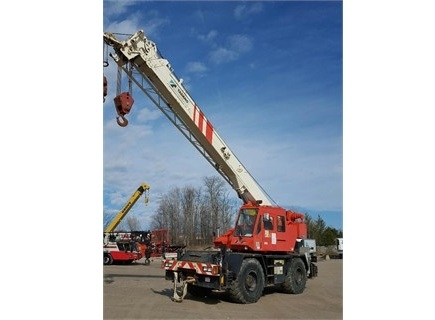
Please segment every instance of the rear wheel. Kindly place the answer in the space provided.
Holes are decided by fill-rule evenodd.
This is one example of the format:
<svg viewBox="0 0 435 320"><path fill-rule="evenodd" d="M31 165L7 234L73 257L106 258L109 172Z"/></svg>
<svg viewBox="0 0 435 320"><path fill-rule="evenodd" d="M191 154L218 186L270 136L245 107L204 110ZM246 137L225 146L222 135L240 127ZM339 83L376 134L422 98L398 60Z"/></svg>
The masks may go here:
<svg viewBox="0 0 435 320"><path fill-rule="evenodd" d="M245 304L257 302L261 296L263 292L265 281L264 274L261 266L258 260L252 258L250 259L246 259L243 261L236 280L232 284L228 292L231 299L236 302Z"/></svg>
<svg viewBox="0 0 435 320"><path fill-rule="evenodd" d="M307 279L307 273L304 262L299 258L295 258L291 260L290 264L284 283L282 284L282 288L285 293L298 294L302 293L304 291Z"/></svg>
<svg viewBox="0 0 435 320"><path fill-rule="evenodd" d="M111 255L109 254L104 254L103 259L104 266L105 265L111 265L113 263L113 259Z"/></svg>

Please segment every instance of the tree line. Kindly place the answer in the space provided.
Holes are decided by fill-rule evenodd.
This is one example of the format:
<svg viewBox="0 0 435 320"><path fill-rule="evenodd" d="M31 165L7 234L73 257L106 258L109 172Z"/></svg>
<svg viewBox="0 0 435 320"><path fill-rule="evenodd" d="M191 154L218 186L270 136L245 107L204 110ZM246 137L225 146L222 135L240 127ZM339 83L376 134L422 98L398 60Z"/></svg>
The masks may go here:
<svg viewBox="0 0 435 320"><path fill-rule="evenodd" d="M316 240L316 245L320 246L324 246L335 245L335 238L343 238L343 231L331 227L326 225L325 221L318 215L317 219L314 220L309 214L305 213L305 220L307 227L308 238Z"/></svg>
<svg viewBox="0 0 435 320"><path fill-rule="evenodd" d="M152 218L151 229L168 229L170 233L170 244L183 244L187 246L207 246L212 244L215 237L234 227L235 220L240 206L240 200L231 195L226 183L220 176L203 177L203 183L201 187L186 186L182 187L174 187L160 197L156 211ZM305 221L307 225L308 237L316 240L316 244L320 246L335 245L335 238L343 237L343 232L327 225L320 215L315 220L307 212L302 212L305 216ZM123 228L132 231L140 230L140 223L136 217L126 217L126 221L122 224Z"/></svg>
<svg viewBox="0 0 435 320"><path fill-rule="evenodd" d="M217 233L222 233L233 227L233 223L240 204L239 200L229 195L228 189L224 180L217 176L203 177L203 186L196 188L191 186L175 187L171 189L159 199L157 211L152 217L151 229L166 229L170 230L171 243L176 244L181 242L187 246L210 245Z"/></svg>

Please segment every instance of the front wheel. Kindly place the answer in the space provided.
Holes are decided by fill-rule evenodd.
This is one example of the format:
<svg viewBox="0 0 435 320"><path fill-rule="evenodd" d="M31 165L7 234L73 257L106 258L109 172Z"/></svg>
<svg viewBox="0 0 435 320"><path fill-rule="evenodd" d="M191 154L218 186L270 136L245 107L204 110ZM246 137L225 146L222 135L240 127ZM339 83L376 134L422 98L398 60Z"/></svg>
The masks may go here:
<svg viewBox="0 0 435 320"><path fill-rule="evenodd" d="M237 277L236 281L234 281L229 289L228 293L231 299L236 302L245 304L257 302L262 295L265 284L265 280L263 270L258 260L253 258L249 259L246 259L243 261Z"/></svg>
<svg viewBox="0 0 435 320"><path fill-rule="evenodd" d="M111 265L113 263L113 259L111 255L109 254L104 254L103 257L103 261L104 265Z"/></svg>
<svg viewBox="0 0 435 320"><path fill-rule="evenodd" d="M307 279L307 273L304 262L299 258L295 258L291 260L290 265L287 271L286 277L284 283L282 284L282 288L285 293L298 294L302 293L304 291Z"/></svg>

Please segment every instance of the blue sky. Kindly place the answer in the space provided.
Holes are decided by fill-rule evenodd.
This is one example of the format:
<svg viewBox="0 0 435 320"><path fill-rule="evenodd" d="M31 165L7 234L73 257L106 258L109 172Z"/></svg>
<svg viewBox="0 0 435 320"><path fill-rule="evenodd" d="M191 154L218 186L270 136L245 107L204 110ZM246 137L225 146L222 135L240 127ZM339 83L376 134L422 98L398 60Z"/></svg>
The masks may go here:
<svg viewBox="0 0 435 320"><path fill-rule="evenodd" d="M184 80L185 87L221 136L244 165L277 204L287 208L296 208L316 218L318 214L332 227L343 229L343 100L342 2L264 2L194 1L190 2L104 1L103 14L104 32L131 34L142 29L169 62L177 75ZM136 216L147 229L160 195L175 186L201 186L202 177L218 175L214 169L148 99L142 92L133 85L134 107L128 116L129 126L122 128L117 125L113 98L116 94L116 65L109 57L110 66L103 70L109 81L109 93L104 104L104 212L113 214L119 211L140 183L145 182L151 186L150 202L146 208L140 201L128 214ZM128 83L124 77L122 91L127 91Z"/></svg>

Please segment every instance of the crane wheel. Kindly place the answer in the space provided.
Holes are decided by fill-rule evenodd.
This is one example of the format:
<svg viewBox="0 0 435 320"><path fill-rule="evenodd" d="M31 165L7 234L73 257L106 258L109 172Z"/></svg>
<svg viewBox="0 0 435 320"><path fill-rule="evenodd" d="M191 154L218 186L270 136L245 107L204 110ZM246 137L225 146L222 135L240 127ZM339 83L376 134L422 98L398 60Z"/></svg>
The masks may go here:
<svg viewBox="0 0 435 320"><path fill-rule="evenodd" d="M307 280L307 271L304 262L299 258L295 258L291 260L290 265L287 271L286 277L284 282L282 285L282 290L286 293L295 294L299 294L304 291Z"/></svg>
<svg viewBox="0 0 435 320"><path fill-rule="evenodd" d="M236 279L232 284L228 292L229 295L232 300L238 303L246 304L253 303L257 302L262 295L265 284L265 279L262 267L257 259L251 258L243 261Z"/></svg>
<svg viewBox="0 0 435 320"><path fill-rule="evenodd" d="M111 265L113 263L113 259L111 255L109 254L104 254L103 259L104 266L105 265Z"/></svg>

